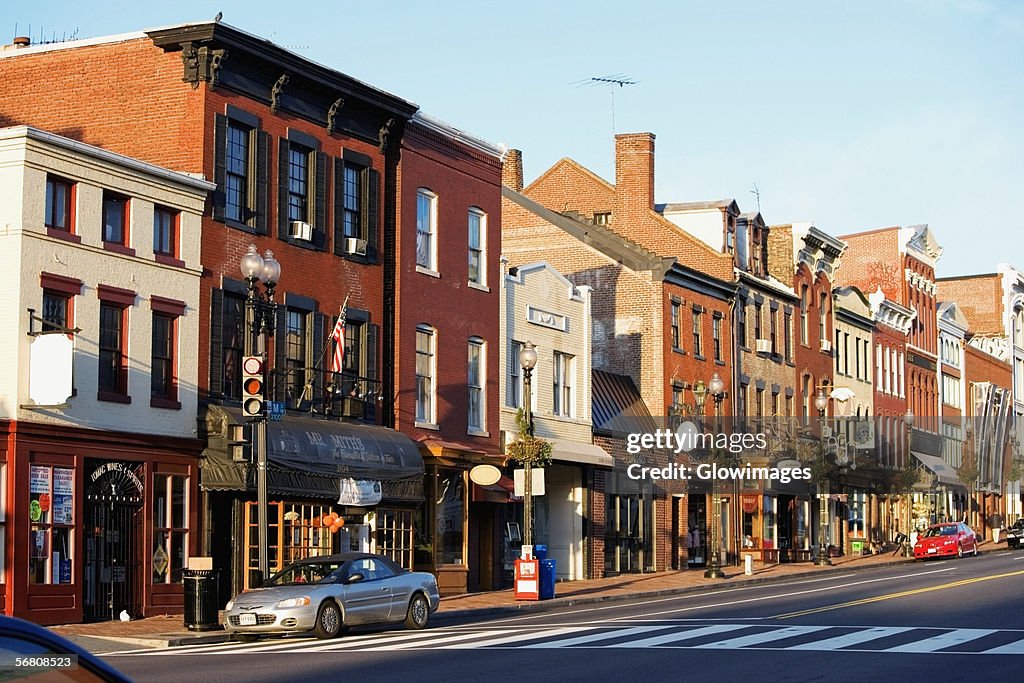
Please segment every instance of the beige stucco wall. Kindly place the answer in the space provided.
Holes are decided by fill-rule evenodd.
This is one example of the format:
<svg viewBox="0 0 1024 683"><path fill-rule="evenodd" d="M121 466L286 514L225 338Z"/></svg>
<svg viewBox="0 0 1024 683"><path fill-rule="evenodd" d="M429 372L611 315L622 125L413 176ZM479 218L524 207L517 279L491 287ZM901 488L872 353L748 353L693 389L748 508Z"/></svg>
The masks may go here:
<svg viewBox="0 0 1024 683"><path fill-rule="evenodd" d="M196 427L199 316L200 220L207 192L213 187L208 183L49 134L21 127L0 130L0 265L8 276L9 293L0 298L0 314L5 322L0 331L0 417L122 431L193 437ZM41 272L82 280L82 293L74 298L74 325L82 330L74 337L74 386L77 393L64 408L28 409L20 407L29 403L30 344L28 307L41 313L43 291L39 281ZM138 293L128 313L128 404L97 401L97 351L100 303L96 287L102 284ZM152 323L151 296L185 302L185 314L177 320L177 370L179 410L150 407L150 375ZM46 173L53 173L76 183L75 225L81 244L48 235L44 225ZM102 195L105 188L130 197L130 247L136 251L134 257L102 248ZM184 267L164 265L153 260L153 204L180 210L179 244Z"/></svg>

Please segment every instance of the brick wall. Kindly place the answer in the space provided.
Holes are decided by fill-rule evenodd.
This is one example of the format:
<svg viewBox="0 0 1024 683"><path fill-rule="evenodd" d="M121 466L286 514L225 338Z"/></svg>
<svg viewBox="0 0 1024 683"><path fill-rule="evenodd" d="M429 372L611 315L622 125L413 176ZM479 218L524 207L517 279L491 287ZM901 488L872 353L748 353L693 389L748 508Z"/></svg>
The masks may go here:
<svg viewBox="0 0 1024 683"><path fill-rule="evenodd" d="M903 264L899 248L899 227L890 227L840 237L849 246L843 257L843 264L836 276L836 286L852 285L857 286L866 296L874 292L880 287L889 300L905 305L903 286L904 279Z"/></svg>
<svg viewBox="0 0 1024 683"><path fill-rule="evenodd" d="M955 301L967 319L972 332L977 334L992 335L1005 335L1004 312L1004 304L1001 275L997 274L982 275L953 278L941 278L937 282L940 301Z"/></svg>

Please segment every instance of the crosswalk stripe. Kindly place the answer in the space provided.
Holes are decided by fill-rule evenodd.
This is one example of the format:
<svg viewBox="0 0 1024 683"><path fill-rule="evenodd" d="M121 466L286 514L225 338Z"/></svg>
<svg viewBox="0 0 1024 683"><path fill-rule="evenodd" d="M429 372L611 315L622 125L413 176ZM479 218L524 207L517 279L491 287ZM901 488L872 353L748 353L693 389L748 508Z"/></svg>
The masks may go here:
<svg viewBox="0 0 1024 683"><path fill-rule="evenodd" d="M810 642L792 646L788 650L800 650L829 651L863 643L912 630L912 627L875 627L866 630L853 632L840 636Z"/></svg>
<svg viewBox="0 0 1024 683"><path fill-rule="evenodd" d="M548 642L536 643L524 646L524 648L535 648L548 649L561 648L616 638L643 634L658 630L664 630L666 626L643 626L637 627L608 631Z"/></svg>
<svg viewBox="0 0 1024 683"><path fill-rule="evenodd" d="M824 630L830 628L826 626L793 626L784 628L708 643L695 646L700 648L730 649L762 644Z"/></svg>
<svg viewBox="0 0 1024 683"><path fill-rule="evenodd" d="M947 633L889 648L885 651L901 653L922 653L931 652L974 640L998 632L994 629L957 629Z"/></svg>
<svg viewBox="0 0 1024 683"><path fill-rule="evenodd" d="M1024 655L1024 639L1020 639L988 650L983 651L979 654L1008 654Z"/></svg>
<svg viewBox="0 0 1024 683"><path fill-rule="evenodd" d="M625 648L645 648L672 642L678 642L697 638L708 635L713 635L741 629L749 628L751 624L718 624L715 625L652 637L630 642L614 644L608 647Z"/></svg>
<svg viewBox="0 0 1024 683"><path fill-rule="evenodd" d="M502 637L469 644L464 643L452 646L455 649L464 649L503 645L541 638L556 638L560 636L575 633L594 630L593 627L566 627L558 629L540 630L532 629L512 635L506 634Z"/></svg>
<svg viewBox="0 0 1024 683"><path fill-rule="evenodd" d="M437 646L443 649L456 646L449 646L445 644L477 638L494 636L500 634L500 631L491 630L482 632L466 633L439 638L426 639L422 638L408 639L396 643L396 639L380 644L372 644L364 646L356 646L361 651L386 651L412 649L425 645L431 648Z"/></svg>

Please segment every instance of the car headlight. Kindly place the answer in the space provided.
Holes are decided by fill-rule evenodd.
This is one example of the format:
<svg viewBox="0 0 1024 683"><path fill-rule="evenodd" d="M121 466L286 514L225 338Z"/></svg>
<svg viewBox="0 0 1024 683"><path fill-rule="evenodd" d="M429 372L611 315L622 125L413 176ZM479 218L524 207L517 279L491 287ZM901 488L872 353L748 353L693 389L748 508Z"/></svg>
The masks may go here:
<svg viewBox="0 0 1024 683"><path fill-rule="evenodd" d="M309 596L300 597L285 599L278 602L275 606L277 608L292 608L296 607L307 606L311 604L311 600Z"/></svg>
<svg viewBox="0 0 1024 683"><path fill-rule="evenodd" d="M229 611L232 609L233 605L233 600L232 600L227 603L225 607L225 611Z"/></svg>

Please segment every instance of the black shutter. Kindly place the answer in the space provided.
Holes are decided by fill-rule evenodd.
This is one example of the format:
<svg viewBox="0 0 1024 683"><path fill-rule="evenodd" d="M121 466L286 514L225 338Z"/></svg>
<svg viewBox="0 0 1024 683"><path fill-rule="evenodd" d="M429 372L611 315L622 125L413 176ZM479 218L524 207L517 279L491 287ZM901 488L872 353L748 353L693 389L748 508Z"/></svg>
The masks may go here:
<svg viewBox="0 0 1024 683"><path fill-rule="evenodd" d="M222 114L215 114L214 155L214 181L216 185L213 195L213 219L220 221L225 221L226 197L225 189L226 171L227 128L228 118Z"/></svg>
<svg viewBox="0 0 1024 683"><path fill-rule="evenodd" d="M379 334L379 326L364 322L365 332L365 375L367 379L366 396L364 407L364 418L376 422L378 399L381 395L381 386L377 379L379 375L377 365L378 354L377 349L377 341Z"/></svg>
<svg viewBox="0 0 1024 683"><path fill-rule="evenodd" d="M378 223L380 214L379 207L379 197L380 173L370 167L366 172L367 206L364 212L365 220L364 238L367 242L366 258L371 261L376 261L377 255L377 245Z"/></svg>
<svg viewBox="0 0 1024 683"><path fill-rule="evenodd" d="M287 334L287 308L279 305L277 312L277 319L275 325L274 348L274 367L272 387L273 401L285 402L287 394L286 390L287 384L286 346Z"/></svg>
<svg viewBox="0 0 1024 683"><path fill-rule="evenodd" d="M313 208L314 212L313 221L313 242L317 249L325 249L326 245L327 192L327 176L328 158L325 153L318 151L314 153L315 163L315 184Z"/></svg>
<svg viewBox="0 0 1024 683"><path fill-rule="evenodd" d="M279 142L278 177L278 237L283 240L287 240L289 235L288 216L289 158L289 141L282 137Z"/></svg>
<svg viewBox="0 0 1024 683"><path fill-rule="evenodd" d="M211 300L210 335L210 353L208 398L214 398L223 397L223 318L224 292L220 289L213 289Z"/></svg>
<svg viewBox="0 0 1024 683"><path fill-rule="evenodd" d="M268 233L268 194L269 156L270 134L263 131L256 131L256 151L255 188L255 228L257 232L264 235Z"/></svg>
<svg viewBox="0 0 1024 683"><path fill-rule="evenodd" d="M334 202L333 253L337 255L342 255L344 244L343 240L344 202L344 170L342 158L334 158Z"/></svg>
<svg viewBox="0 0 1024 683"><path fill-rule="evenodd" d="M324 385L325 386L331 353L331 345L327 344L326 331L325 332L327 317L322 313L316 312L313 316L313 336L312 351L314 355L314 373L312 395L312 405L319 413L323 408Z"/></svg>

